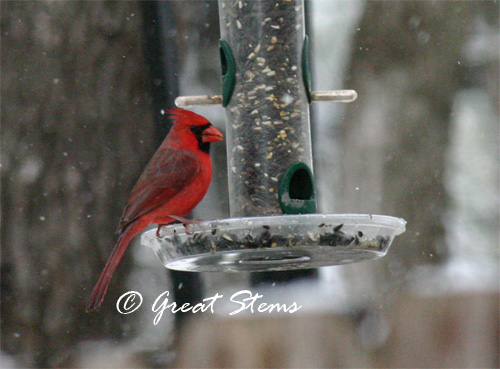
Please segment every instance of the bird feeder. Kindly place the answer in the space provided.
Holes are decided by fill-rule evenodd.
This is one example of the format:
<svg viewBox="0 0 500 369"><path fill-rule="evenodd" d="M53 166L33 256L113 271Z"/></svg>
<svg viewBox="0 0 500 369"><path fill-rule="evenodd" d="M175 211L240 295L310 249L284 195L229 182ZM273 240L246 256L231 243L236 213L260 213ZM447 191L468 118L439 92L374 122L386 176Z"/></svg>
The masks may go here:
<svg viewBox="0 0 500 369"><path fill-rule="evenodd" d="M230 213L230 219L199 222L189 225L189 232L181 225L166 226L158 239L155 230L144 232L141 243L153 248L167 268L188 271L273 271L310 268L351 263L385 256L394 237L405 230L405 221L394 217L374 215L338 214L316 214L316 197L313 173L310 128L309 104L315 101L353 102L357 96L354 90L312 92L309 65L309 42L305 33L304 0L268 1L218 0L221 32L220 49L222 72L222 96L182 96L175 100L179 107L198 105L221 104L226 110L226 135Z"/></svg>

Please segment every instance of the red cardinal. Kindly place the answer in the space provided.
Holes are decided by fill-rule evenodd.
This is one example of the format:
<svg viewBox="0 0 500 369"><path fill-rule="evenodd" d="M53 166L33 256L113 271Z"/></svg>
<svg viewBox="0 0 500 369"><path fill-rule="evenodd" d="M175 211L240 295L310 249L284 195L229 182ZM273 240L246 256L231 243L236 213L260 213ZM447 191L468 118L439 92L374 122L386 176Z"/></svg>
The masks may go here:
<svg viewBox="0 0 500 369"><path fill-rule="evenodd" d="M118 229L119 236L115 246L93 291L90 301L87 307L88 312L92 311L100 306L107 291L111 278L131 240L146 227L152 224L158 224L157 236L161 227L189 214L203 198L208 190L212 174L212 167L209 154L210 142L223 140L223 135L203 117L192 112L180 109L175 109L169 112L173 118L174 124L169 133L146 167L132 191L127 201Z"/></svg>

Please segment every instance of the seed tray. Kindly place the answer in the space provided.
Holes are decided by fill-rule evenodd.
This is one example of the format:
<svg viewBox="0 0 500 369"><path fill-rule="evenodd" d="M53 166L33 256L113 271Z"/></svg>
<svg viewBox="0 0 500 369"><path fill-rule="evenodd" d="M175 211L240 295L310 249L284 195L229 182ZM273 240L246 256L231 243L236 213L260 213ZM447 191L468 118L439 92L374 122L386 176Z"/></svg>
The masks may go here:
<svg viewBox="0 0 500 369"><path fill-rule="evenodd" d="M311 214L239 218L199 222L188 225L189 235L182 224L174 224L162 228L159 239L156 235L156 229L149 230L142 235L142 244L153 249L166 267L175 270L204 272L209 271L238 272L269 271L314 268L323 266L338 265L379 258L386 254L395 236L404 232L406 223L403 219L379 215L341 214Z"/></svg>

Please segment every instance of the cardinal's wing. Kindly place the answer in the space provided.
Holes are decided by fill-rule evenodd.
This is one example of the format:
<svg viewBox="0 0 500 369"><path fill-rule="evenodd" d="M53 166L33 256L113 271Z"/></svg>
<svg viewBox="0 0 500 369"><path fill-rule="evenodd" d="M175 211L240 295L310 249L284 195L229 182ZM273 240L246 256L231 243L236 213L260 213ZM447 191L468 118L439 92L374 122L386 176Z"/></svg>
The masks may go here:
<svg viewBox="0 0 500 369"><path fill-rule="evenodd" d="M156 152L136 183L129 197L120 222L118 233L128 225L143 215L148 213L172 198L177 194L185 187L194 181L200 169L200 162L194 153L186 150L177 150L167 149Z"/></svg>

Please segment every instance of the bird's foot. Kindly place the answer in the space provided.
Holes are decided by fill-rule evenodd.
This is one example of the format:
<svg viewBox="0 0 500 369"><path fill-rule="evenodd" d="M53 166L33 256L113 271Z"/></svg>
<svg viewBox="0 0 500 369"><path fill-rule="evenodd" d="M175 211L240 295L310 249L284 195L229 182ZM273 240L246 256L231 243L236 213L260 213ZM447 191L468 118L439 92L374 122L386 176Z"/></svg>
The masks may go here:
<svg viewBox="0 0 500 369"><path fill-rule="evenodd" d="M190 231L189 226L195 223L200 222L203 220L201 219L188 219L181 217L173 215L169 215L170 218L174 219L183 223L187 235L191 235L194 233Z"/></svg>
<svg viewBox="0 0 500 369"><path fill-rule="evenodd" d="M161 228L169 224L158 224L158 227L156 232L156 236L159 238L161 238L160 234Z"/></svg>

